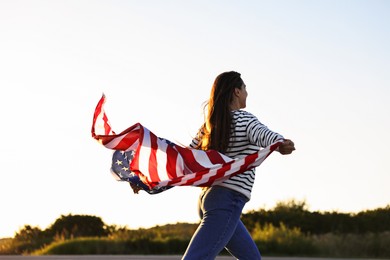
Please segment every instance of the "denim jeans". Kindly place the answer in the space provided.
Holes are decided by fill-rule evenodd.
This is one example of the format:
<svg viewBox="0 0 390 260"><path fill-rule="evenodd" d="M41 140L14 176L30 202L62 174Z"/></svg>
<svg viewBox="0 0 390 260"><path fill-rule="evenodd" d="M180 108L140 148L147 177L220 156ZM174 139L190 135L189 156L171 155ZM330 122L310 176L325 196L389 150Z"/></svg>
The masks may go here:
<svg viewBox="0 0 390 260"><path fill-rule="evenodd" d="M218 254L225 248L232 255L238 259L249 260L254 260L261 259L260 253L249 233L240 219L243 207L248 200L245 196L237 192L227 188L218 186L214 186L203 190L199 198L199 212L201 220L199 227L194 234L186 251L182 259L187 260L210 260L215 259Z"/></svg>

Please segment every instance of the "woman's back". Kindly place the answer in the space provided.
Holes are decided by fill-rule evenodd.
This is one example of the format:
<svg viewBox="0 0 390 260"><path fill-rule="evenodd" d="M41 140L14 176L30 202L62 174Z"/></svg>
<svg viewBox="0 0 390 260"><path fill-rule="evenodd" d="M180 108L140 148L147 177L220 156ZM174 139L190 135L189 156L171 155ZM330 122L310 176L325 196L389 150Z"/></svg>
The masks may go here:
<svg viewBox="0 0 390 260"><path fill-rule="evenodd" d="M255 116L248 112L241 110L235 110L231 112L232 117L231 126L231 133L227 151L224 153L231 158L241 158L259 151L261 147L265 147L283 138L283 136L270 130L258 120ZM250 199L252 189L255 179L255 167L245 172L232 177L218 184L217 185L232 189L241 193Z"/></svg>

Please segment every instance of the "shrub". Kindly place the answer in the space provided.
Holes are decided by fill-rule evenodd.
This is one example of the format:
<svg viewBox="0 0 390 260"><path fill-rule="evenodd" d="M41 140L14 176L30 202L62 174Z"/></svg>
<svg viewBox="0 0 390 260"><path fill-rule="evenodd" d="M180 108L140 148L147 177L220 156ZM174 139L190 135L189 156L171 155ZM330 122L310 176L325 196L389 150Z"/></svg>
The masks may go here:
<svg viewBox="0 0 390 260"><path fill-rule="evenodd" d="M331 233L312 237L313 243L319 249L319 254L323 256L340 257L379 257L390 258L390 232L383 232L381 233L351 234L335 234Z"/></svg>
<svg viewBox="0 0 390 260"><path fill-rule="evenodd" d="M11 238L3 238L1 239L0 240L0 255L6 255L13 254L13 239Z"/></svg>
<svg viewBox="0 0 390 260"><path fill-rule="evenodd" d="M276 227L271 224L267 224L262 227L258 224L257 224L252 232L252 237L256 242L262 254L275 255L285 255L289 256L298 255L314 255L317 251L316 247L312 243L311 239L301 232L299 228L294 228L290 229L286 227L283 223L280 223L279 227Z"/></svg>
<svg viewBox="0 0 390 260"><path fill-rule="evenodd" d="M33 253L36 255L61 255L68 254L72 255L97 254L118 254L129 253L125 251L127 247L123 241L110 240L106 238L77 238L75 239L55 242L43 249L37 251Z"/></svg>
<svg viewBox="0 0 390 260"><path fill-rule="evenodd" d="M77 238L60 242L55 242L49 246L41 250L34 252L35 255L62 255L66 254L71 255L90 255L97 254L104 255L111 254L109 255L122 254L183 254L189 241L176 239L158 240L139 239L135 240L126 240L102 238Z"/></svg>

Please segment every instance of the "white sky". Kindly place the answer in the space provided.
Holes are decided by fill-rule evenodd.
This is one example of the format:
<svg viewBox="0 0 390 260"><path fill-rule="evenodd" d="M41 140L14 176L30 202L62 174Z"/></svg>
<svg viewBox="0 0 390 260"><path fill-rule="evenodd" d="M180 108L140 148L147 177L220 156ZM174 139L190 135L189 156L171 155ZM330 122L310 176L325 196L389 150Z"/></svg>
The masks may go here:
<svg viewBox="0 0 390 260"><path fill-rule="evenodd" d="M119 132L139 121L158 136L187 145L202 122L202 104L207 99L214 78L223 71L235 70L241 73L249 93L247 110L257 115L262 122L296 143L297 152L289 157L274 153L258 170L251 200L243 211L264 207L271 208L278 202L291 199L306 200L310 210L353 212L390 205L390 169L389 162L390 98L390 2L375 0L341 0L197 1L100 1L70 0L56 1L0 0L0 85L1 89L0 202L0 237L11 236L26 224L46 228L62 214L87 214L100 216L106 224L126 225L131 228L147 227L169 223L198 221L196 206L199 189L191 187L175 188L159 195L133 194L127 183L116 182L109 173L111 152L92 139L90 133L93 111L103 91L107 95L106 111L115 131Z"/></svg>

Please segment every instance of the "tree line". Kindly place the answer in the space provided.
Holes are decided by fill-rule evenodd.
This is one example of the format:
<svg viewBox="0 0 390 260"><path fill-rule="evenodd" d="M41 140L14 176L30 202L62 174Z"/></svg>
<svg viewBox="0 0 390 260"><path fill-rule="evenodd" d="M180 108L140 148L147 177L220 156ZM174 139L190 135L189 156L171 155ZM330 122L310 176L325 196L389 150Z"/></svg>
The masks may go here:
<svg viewBox="0 0 390 260"><path fill-rule="evenodd" d="M329 212L309 211L305 202L299 202L293 200L286 202L280 202L271 210L260 209L256 211L251 211L242 215L242 220L246 225L249 230L253 230L258 223L262 224L271 224L277 227L282 223L289 228L298 228L306 234L315 234L338 233L344 234L351 233L362 234L370 232L377 233L379 232L390 231L390 204L383 208L378 208L374 210L368 210L362 211L356 214L351 213Z"/></svg>
<svg viewBox="0 0 390 260"><path fill-rule="evenodd" d="M383 208L363 211L355 214L348 213L309 211L305 202L292 201L280 202L271 210L262 209L250 211L242 215L242 220L258 244L261 251L270 254L285 254L290 252L290 255L314 255L319 254L318 245L323 248L324 243L328 243L330 252L336 252L334 246L339 246L340 242L330 243L329 240L336 241L344 241L347 236L354 244L351 249L351 253L363 250L359 244L363 237L368 245L367 238L372 238L373 244L370 248L365 249L366 253L355 256L390 256L383 249L389 246L379 246L378 243L388 244L390 237L390 205ZM45 230L27 225L18 231L13 238L0 240L0 254L28 254L51 247L51 249L42 252L59 254L64 253L70 254L69 250L76 250L75 253L86 253L91 254L98 252L103 253L141 253L145 254L154 253L178 254L183 253L198 224L194 223L182 223L170 224L144 229L131 229L121 226L105 224L100 217L87 215L74 215L70 214L61 216ZM93 244L90 250L85 244ZM371 250L378 250L382 252L367 252ZM106 251L102 252L102 249L107 247ZM85 251L76 251L82 248ZM55 244L57 249L52 249ZM89 238L89 240L79 238ZM326 254L322 250L322 255ZM339 256L349 256L340 254Z"/></svg>

